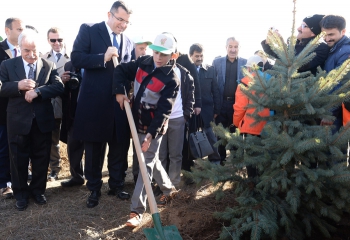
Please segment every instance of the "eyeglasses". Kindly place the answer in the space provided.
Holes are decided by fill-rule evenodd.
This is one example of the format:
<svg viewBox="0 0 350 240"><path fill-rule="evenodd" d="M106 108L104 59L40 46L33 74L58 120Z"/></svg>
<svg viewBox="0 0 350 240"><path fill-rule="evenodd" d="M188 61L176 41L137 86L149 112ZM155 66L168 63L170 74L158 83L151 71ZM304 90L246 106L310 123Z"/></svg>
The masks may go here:
<svg viewBox="0 0 350 240"><path fill-rule="evenodd" d="M110 12L114 18L123 23L124 21L126 25L131 25L131 22L124 20L123 18L117 17L111 12Z"/></svg>
<svg viewBox="0 0 350 240"><path fill-rule="evenodd" d="M310 28L305 24L301 24L302 29L306 28Z"/></svg>
<svg viewBox="0 0 350 240"><path fill-rule="evenodd" d="M59 43L63 42L63 39L61 38L57 39L50 39L50 42L55 43L57 40Z"/></svg>

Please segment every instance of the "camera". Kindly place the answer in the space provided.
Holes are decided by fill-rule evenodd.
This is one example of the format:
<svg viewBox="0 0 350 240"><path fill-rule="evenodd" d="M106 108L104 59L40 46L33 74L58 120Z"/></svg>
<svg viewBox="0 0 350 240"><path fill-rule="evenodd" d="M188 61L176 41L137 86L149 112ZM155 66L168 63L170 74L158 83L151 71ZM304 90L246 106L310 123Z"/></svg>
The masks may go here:
<svg viewBox="0 0 350 240"><path fill-rule="evenodd" d="M73 90L74 89L78 88L81 80L82 78L81 73L80 75L80 71L74 71L76 72L72 72L68 73L70 74L70 81L69 79L68 84L69 88Z"/></svg>

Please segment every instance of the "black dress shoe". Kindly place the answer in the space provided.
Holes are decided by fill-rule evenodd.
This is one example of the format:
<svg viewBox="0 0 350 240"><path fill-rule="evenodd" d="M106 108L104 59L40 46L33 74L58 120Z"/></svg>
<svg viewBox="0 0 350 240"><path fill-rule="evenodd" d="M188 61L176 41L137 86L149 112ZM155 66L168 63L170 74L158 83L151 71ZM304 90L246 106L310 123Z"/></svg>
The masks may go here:
<svg viewBox="0 0 350 240"><path fill-rule="evenodd" d="M42 205L46 204L47 203L46 196L45 198L44 194L36 194L38 195L33 195L33 198L37 204Z"/></svg>
<svg viewBox="0 0 350 240"><path fill-rule="evenodd" d="M73 179L73 178L71 179L66 181L62 181L61 184L62 187L67 187L80 186L84 184L84 181L80 182Z"/></svg>
<svg viewBox="0 0 350 240"><path fill-rule="evenodd" d="M130 199L130 194L122 190L124 189L120 188L113 188L115 189L111 189L108 191L108 195L111 195L116 196L122 200L126 200Z"/></svg>
<svg viewBox="0 0 350 240"><path fill-rule="evenodd" d="M88 208L92 208L98 205L99 203L99 197L101 196L101 192L100 190L98 191L91 191L91 192L87 200L86 204Z"/></svg>
<svg viewBox="0 0 350 240"><path fill-rule="evenodd" d="M26 199L21 199L16 201L16 206L17 210L22 211L23 211L27 208L28 204L28 200Z"/></svg>

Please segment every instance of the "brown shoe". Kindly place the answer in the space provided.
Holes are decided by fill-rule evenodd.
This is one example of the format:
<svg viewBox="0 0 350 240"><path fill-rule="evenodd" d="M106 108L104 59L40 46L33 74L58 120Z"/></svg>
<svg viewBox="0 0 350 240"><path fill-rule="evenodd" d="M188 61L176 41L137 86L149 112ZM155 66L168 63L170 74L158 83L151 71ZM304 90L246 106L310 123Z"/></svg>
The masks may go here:
<svg viewBox="0 0 350 240"><path fill-rule="evenodd" d="M170 202L174 197L175 199L175 196L177 192L172 192L169 196L163 195L161 196L157 202L157 206L159 207L163 207L169 203L170 203Z"/></svg>
<svg viewBox="0 0 350 240"><path fill-rule="evenodd" d="M1 189L2 196L3 196L7 199L13 198L13 192L11 187L8 187Z"/></svg>
<svg viewBox="0 0 350 240"><path fill-rule="evenodd" d="M140 226L141 224L142 219L141 215L138 214L134 212L131 212L129 218L130 219L126 222L126 226L134 228Z"/></svg>

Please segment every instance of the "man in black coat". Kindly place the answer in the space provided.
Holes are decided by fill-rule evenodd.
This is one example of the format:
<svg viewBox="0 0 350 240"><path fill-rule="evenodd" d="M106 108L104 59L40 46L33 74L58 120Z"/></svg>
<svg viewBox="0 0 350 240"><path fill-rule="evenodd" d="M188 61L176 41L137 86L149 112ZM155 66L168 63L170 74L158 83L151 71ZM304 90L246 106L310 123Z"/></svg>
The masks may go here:
<svg viewBox="0 0 350 240"><path fill-rule="evenodd" d="M63 84L65 84L65 91L63 95L61 95L62 101L62 124L60 134L60 140L67 144L67 151L70 167L71 179L61 182L61 187L70 187L84 184L84 175L83 171L82 160L84 149L84 142L80 140L73 138L72 134L76 109L80 86L82 82L83 69L77 69L73 66L71 60L64 65L64 70L66 74L68 73L74 74L71 78L69 74L69 80Z"/></svg>
<svg viewBox="0 0 350 240"><path fill-rule="evenodd" d="M11 186L10 161L9 156L8 141L7 137L6 114L6 110L8 102L8 98L0 97L0 194L7 198L11 198L13 196L13 192ZM17 18L8 18L5 22L5 32L7 37L4 41L0 42L0 64L5 60L20 56L20 50L18 44L18 37L23 30L24 29L24 25L21 19Z"/></svg>
<svg viewBox="0 0 350 240"><path fill-rule="evenodd" d="M321 29L320 22L325 15L316 14L309 17L304 18L302 24L298 27L297 32L298 30L297 41L295 47L295 56L299 55L309 42L313 40L317 35L321 33ZM312 60L304 65L298 69L298 72L302 72L311 71L311 73L315 75L317 71L317 67L319 66L323 69L326 60L329 52L329 48L325 42L321 42L313 52L317 54ZM274 53L269 45L267 40L263 40L261 43L264 51L271 56L277 58L277 55Z"/></svg>
<svg viewBox="0 0 350 240"><path fill-rule="evenodd" d="M47 174L50 156L51 142L51 133L55 126L53 108L51 103L51 99L63 93L64 89L62 81L59 77L54 63L38 57L37 44L37 34L31 30L27 30L19 36L18 41L21 52L21 56L2 62L0 69L0 77L2 84L0 96L9 98L7 109L7 127L10 152L11 166L11 176L13 192L16 199L16 208L21 211L26 209L29 196L33 197L37 204L41 205L47 203L44 194L46 188ZM27 184L29 158L31 160L33 173L31 184Z"/></svg>
<svg viewBox="0 0 350 240"><path fill-rule="evenodd" d="M215 71L214 67L203 63L203 46L198 43L194 43L190 48L189 54L192 60L197 67L199 78L199 83L201 91L201 96L202 106L200 115L203 121L204 126L204 130L212 147L213 147L214 153L208 156L209 161L214 162L212 163L220 164L221 158L218 151L217 147L212 146L217 142L217 139L213 132L210 122L215 121L214 119L220 114L221 105L220 104L220 95Z"/></svg>
<svg viewBox="0 0 350 240"><path fill-rule="evenodd" d="M109 185L109 195L116 195L122 199L127 199L131 196L127 193L123 192L125 175L127 168L127 156L130 143L130 131L125 111L121 110L119 105L112 94L112 84L114 68L112 57L117 56L120 63L130 62L133 44L122 32L127 28L132 11L128 9L123 1L116 1L112 6L108 14L108 20L104 22L93 24L82 24L73 46L73 50L71 54L71 60L74 67L84 69L83 81L80 90L74 122L73 137L84 142L85 154L85 167L84 171L87 181L86 186L92 192L86 201L87 207L92 208L98 205L101 194L102 180L102 170L107 142L109 147L108 157Z"/></svg>

